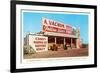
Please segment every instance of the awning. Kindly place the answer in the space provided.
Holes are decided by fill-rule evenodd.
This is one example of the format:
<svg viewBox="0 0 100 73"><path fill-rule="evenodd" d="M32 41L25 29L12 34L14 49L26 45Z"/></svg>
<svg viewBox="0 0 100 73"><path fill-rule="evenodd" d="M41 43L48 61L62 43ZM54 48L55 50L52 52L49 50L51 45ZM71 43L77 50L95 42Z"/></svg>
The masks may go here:
<svg viewBox="0 0 100 73"><path fill-rule="evenodd" d="M78 38L78 37L74 35L64 34L56 33L50 32L46 32L42 35L48 36L52 36L65 37L74 38Z"/></svg>

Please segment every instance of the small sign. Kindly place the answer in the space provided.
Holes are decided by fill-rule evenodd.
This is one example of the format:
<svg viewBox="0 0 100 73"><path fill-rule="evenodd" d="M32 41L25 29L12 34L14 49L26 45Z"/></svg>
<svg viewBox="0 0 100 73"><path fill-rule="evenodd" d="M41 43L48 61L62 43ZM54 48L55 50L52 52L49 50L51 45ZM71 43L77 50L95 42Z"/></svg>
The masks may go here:
<svg viewBox="0 0 100 73"><path fill-rule="evenodd" d="M29 45L33 47L32 48L37 52L41 52L49 50L48 49L48 37L42 36L29 35Z"/></svg>

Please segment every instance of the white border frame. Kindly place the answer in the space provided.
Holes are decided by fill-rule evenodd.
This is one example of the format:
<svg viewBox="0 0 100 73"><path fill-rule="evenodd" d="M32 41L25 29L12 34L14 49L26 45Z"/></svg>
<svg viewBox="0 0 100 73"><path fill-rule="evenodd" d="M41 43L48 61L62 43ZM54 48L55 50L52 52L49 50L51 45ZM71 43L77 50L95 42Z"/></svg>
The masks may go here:
<svg viewBox="0 0 100 73"><path fill-rule="evenodd" d="M47 67L62 66L68 66L77 65L81 65L94 64L94 38L93 40L94 36L94 32L93 34L94 30L94 10L92 9L78 8L73 8L67 7L69 8L65 7L58 7L44 6L39 6L31 5L33 6L29 5L16 5L16 67L17 69L24 68L32 68ZM21 18L20 20L20 10L22 9L31 9L35 10L33 9L37 10L35 9L39 10L37 9L42 10L42 9L49 10L47 9L52 10L54 9L56 12L56 10L60 11L58 10L73 11L83 12L87 12L91 13L89 15L89 48L92 48L90 49L89 50L89 57L80 57L82 58L78 57L71 57L67 58L67 61L65 61L65 58L63 58L60 60L53 60L51 59L50 61L48 60L43 61L45 60L38 61L36 60L37 61L33 61L33 63L28 63L26 60L23 64L23 61L21 64L20 58L21 60L20 53L20 45L21 47L20 43L19 39L20 41L20 32L21 30L19 29L21 25L20 22Z"/></svg>

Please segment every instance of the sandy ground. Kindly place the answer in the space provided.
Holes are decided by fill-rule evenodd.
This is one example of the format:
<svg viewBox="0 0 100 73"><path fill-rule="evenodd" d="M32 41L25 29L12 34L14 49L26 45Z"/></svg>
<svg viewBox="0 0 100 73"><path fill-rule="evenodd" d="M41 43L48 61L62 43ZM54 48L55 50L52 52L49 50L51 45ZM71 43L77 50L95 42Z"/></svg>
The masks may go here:
<svg viewBox="0 0 100 73"><path fill-rule="evenodd" d="M75 49L65 50L61 49L57 51L49 51L51 50L44 52L40 52L33 54L25 54L24 57L25 59L38 58L47 58L60 57L71 57L84 56L88 56L88 49L86 48L81 48L79 49Z"/></svg>

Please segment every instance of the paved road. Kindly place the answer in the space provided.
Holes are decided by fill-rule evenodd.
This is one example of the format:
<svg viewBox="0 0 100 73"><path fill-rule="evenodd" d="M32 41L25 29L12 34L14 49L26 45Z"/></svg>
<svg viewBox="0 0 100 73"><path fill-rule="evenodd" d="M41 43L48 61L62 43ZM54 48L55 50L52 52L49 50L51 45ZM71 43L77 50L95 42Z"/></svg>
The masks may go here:
<svg viewBox="0 0 100 73"><path fill-rule="evenodd" d="M60 57L71 57L84 56L88 56L88 49L86 48L80 48L82 49L77 49L63 50L63 49L56 51L51 51L41 52L33 54L29 54L25 55L24 56L25 59L38 58L47 58Z"/></svg>

